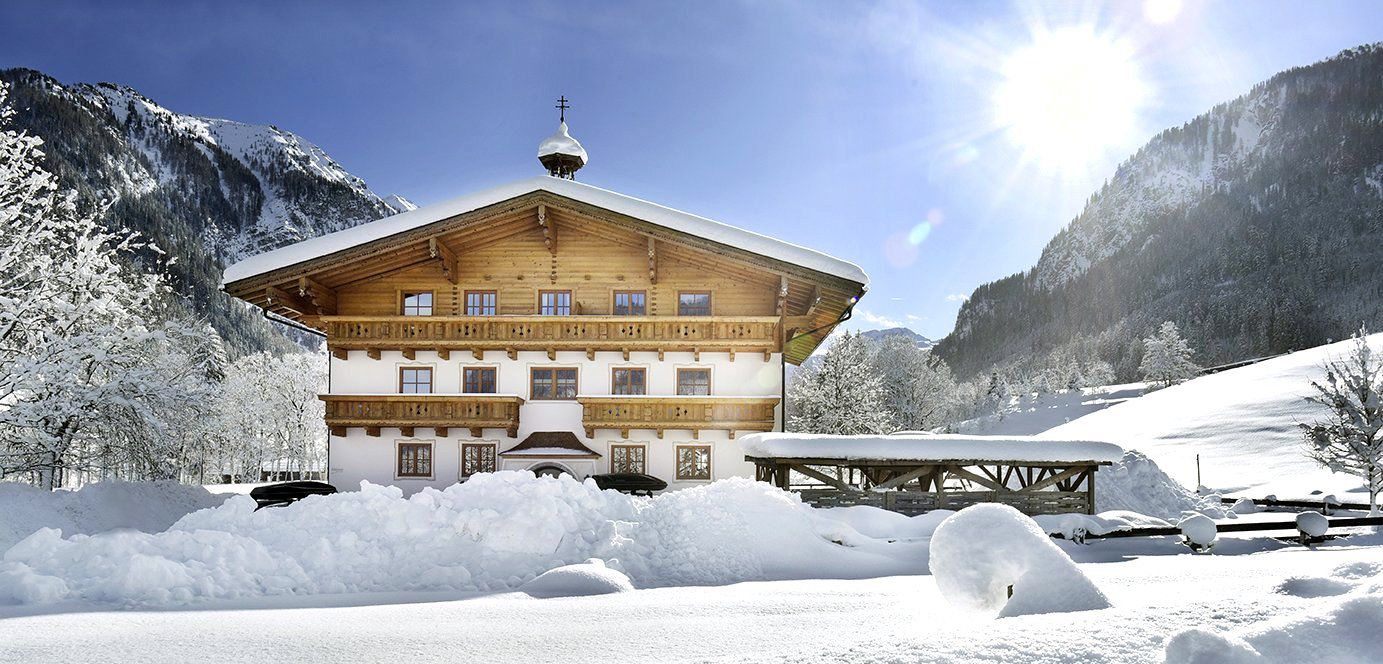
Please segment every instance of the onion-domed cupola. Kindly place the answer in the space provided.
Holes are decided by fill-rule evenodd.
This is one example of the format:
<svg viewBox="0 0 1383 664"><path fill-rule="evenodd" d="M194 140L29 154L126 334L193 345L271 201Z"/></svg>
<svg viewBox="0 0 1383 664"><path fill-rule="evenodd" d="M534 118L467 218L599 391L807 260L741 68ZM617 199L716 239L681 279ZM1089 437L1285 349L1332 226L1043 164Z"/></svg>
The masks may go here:
<svg viewBox="0 0 1383 664"><path fill-rule="evenodd" d="M539 146L538 158L540 162L548 171L551 176L574 179L574 173L587 163L587 153L580 143L570 135L565 120L565 110L569 107L563 95L558 102L560 123L557 132L542 141Z"/></svg>

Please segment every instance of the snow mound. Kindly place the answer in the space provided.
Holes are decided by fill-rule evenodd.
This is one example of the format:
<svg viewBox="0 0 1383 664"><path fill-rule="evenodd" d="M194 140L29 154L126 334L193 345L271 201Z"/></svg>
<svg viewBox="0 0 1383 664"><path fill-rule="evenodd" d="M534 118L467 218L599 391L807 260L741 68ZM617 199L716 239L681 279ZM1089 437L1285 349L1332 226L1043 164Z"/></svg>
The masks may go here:
<svg viewBox="0 0 1383 664"><path fill-rule="evenodd" d="M202 487L182 485L171 481L139 483L112 481L88 485L78 490L48 491L13 482L0 482L0 552L4 552L22 539L43 528L58 528L68 534L91 534L119 528L131 528L148 532L163 531L190 512L220 505L227 497L210 493Z"/></svg>
<svg viewBox="0 0 1383 664"><path fill-rule="evenodd" d="M1096 501L1098 511L1127 511L1172 520L1187 512L1202 512L1218 518L1225 515L1217 496L1198 497L1160 469L1157 463L1139 451L1129 450L1112 466L1100 468L1096 473Z"/></svg>
<svg viewBox="0 0 1383 664"><path fill-rule="evenodd" d="M530 596L542 598L584 596L606 594L630 591L634 589L630 579L624 574L607 566L605 562L599 559L593 558L583 563L559 567L545 572L523 585L520 589Z"/></svg>
<svg viewBox="0 0 1383 664"><path fill-rule="evenodd" d="M1295 522L1299 531L1303 534L1309 537L1321 537L1325 535L1329 527L1329 522L1328 518L1321 514L1316 512L1301 512L1295 518Z"/></svg>
<svg viewBox="0 0 1383 664"><path fill-rule="evenodd" d="M549 570L595 558L619 561L618 568L638 587L729 584L742 581L799 578L851 578L920 573L926 569L925 544L891 543L863 535L841 520L824 517L793 494L742 477L649 498L635 498L568 478L536 478L529 472L481 474L441 491L426 489L405 499L399 489L362 483L361 491L310 497L291 506L257 511L249 496L234 496L218 508L189 514L163 533L120 531L93 536L64 534L59 529L42 529L12 547L0 562L0 602L34 603L74 599L130 606L176 605L204 599L273 595L432 590L501 591L517 589Z"/></svg>
<svg viewBox="0 0 1383 664"><path fill-rule="evenodd" d="M1286 619L1266 621L1253 627L1251 632L1230 634L1213 632L1200 628L1187 629L1173 635L1166 641L1165 652L1167 664L1229 664L1279 662L1376 662L1383 643L1383 595L1374 593L1344 597L1325 610L1305 612Z"/></svg>
<svg viewBox="0 0 1383 664"><path fill-rule="evenodd" d="M998 504L979 504L964 509L939 524L930 541L930 568L940 592L954 605L984 611L997 611L999 617L1102 609L1111 606L1105 596L1063 551L1055 545L1034 521L1010 506Z"/></svg>
<svg viewBox="0 0 1383 664"><path fill-rule="evenodd" d="M1199 514L1194 514L1180 521L1177 525L1187 542L1196 550L1208 549L1214 545L1218 538L1217 524L1207 516Z"/></svg>

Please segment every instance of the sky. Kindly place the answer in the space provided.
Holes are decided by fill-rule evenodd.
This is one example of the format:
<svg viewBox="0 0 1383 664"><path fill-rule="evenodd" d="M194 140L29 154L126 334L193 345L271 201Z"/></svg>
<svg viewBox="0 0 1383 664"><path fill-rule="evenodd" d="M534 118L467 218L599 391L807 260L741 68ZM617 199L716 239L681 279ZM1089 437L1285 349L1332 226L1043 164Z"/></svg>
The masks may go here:
<svg viewBox="0 0 1383 664"><path fill-rule="evenodd" d="M965 298L976 286L1032 267L1049 239L1078 214L1087 198L1148 138L1240 95L1278 71L1324 59L1350 47L1383 40L1383 3L1159 0L1108 3L703 1L674 3L524 2L93 2L7 0L0 4L0 67L30 67L69 83L107 81L129 85L172 111L279 126L315 142L381 195L398 194L424 205L540 173L535 146L556 128L555 98L570 98L569 126L591 155L578 180L808 246L861 265L872 279L850 328L905 326L935 339L947 335Z"/></svg>

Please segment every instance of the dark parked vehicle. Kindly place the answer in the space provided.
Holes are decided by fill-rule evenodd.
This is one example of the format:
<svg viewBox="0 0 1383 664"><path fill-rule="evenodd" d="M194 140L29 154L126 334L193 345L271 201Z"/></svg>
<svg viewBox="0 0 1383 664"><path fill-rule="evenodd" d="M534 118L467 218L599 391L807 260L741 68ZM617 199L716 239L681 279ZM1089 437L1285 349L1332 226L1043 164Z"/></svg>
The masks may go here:
<svg viewBox="0 0 1383 664"><path fill-rule="evenodd" d="M311 495L327 495L337 493L337 489L329 484L317 481L293 481L263 486L251 490L250 495L258 504L256 510L271 506L285 506Z"/></svg>
<svg viewBox="0 0 1383 664"><path fill-rule="evenodd" d="M633 473L613 473L591 476L601 490L612 489L632 495L651 496L653 492L662 490L667 488L667 482L647 474Z"/></svg>

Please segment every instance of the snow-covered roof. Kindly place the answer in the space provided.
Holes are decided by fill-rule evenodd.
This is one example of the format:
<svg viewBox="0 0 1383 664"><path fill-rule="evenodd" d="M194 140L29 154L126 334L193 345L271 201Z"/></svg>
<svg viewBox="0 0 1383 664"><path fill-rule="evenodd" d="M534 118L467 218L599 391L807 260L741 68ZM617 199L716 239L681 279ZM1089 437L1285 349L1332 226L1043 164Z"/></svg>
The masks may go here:
<svg viewBox="0 0 1383 664"><path fill-rule="evenodd" d="M556 132L542 141L539 146L537 157L542 157L555 154L567 155L579 158L582 164L587 163L588 157L584 147L575 139L569 133L567 124L563 121Z"/></svg>
<svg viewBox="0 0 1383 664"><path fill-rule="evenodd" d="M544 191L628 216L675 231L693 235L862 284L868 284L868 277L859 266L817 251L708 219L575 181L548 176L539 176L514 182L314 238L244 259L226 268L223 275L223 285L252 277L372 242L537 191Z"/></svg>
<svg viewBox="0 0 1383 664"><path fill-rule="evenodd" d="M926 461L957 460L1053 462L1117 462L1125 454L1122 448L1111 443L1075 440L1047 440L1023 436L925 435L859 435L853 436L795 433L759 433L744 436L740 442L744 454L751 457L880 460L922 460Z"/></svg>

